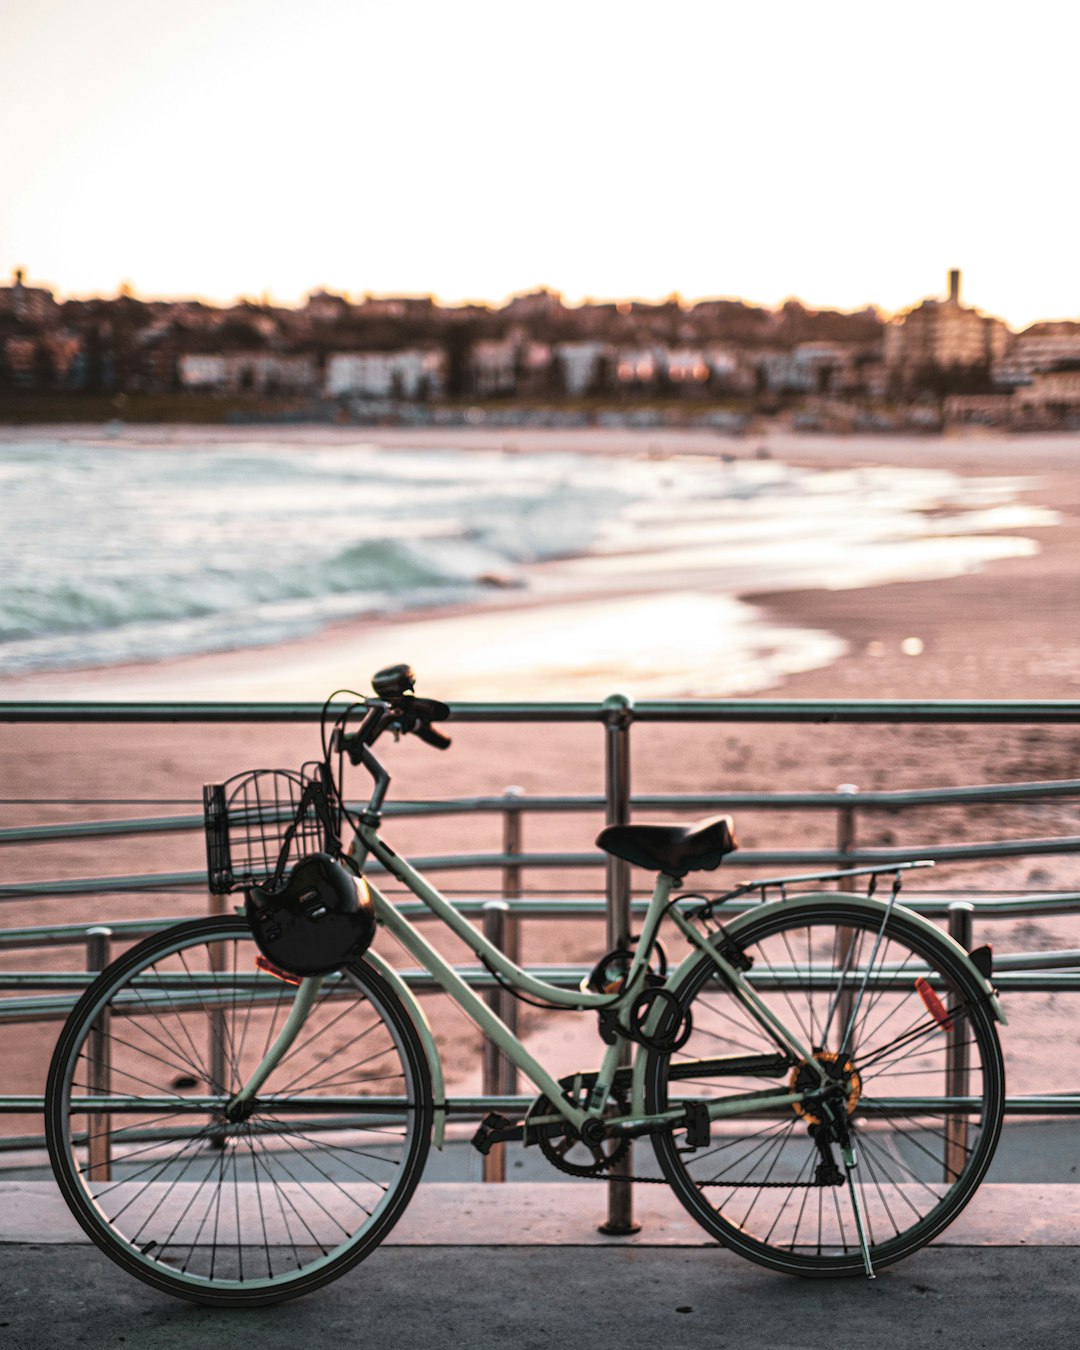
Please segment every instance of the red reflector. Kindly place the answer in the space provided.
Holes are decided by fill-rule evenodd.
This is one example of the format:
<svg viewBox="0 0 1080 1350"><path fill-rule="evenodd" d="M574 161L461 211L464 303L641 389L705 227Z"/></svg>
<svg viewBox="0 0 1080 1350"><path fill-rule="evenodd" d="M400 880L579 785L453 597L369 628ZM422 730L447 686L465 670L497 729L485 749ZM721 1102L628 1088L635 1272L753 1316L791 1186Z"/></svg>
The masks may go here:
<svg viewBox="0 0 1080 1350"><path fill-rule="evenodd" d="M915 981L915 988L924 1004L937 1023L946 1031L951 1031L953 1027L953 1021L942 1001L925 978L919 976Z"/></svg>
<svg viewBox="0 0 1080 1350"><path fill-rule="evenodd" d="M290 985L299 986L302 981L301 977L281 969L270 962L267 958L260 954L256 958L256 966L266 973Z"/></svg>

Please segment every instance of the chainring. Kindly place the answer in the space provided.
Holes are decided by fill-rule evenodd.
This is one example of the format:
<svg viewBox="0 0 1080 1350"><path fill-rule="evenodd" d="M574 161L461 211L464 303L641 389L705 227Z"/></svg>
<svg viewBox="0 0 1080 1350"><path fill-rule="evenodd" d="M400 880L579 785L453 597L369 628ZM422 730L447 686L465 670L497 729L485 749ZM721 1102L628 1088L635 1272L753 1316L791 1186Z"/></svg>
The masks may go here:
<svg viewBox="0 0 1080 1350"><path fill-rule="evenodd" d="M555 1122L527 1126L527 1137L537 1143L542 1153L555 1168L573 1177L600 1177L627 1154L631 1142L627 1136L613 1136L596 1145L588 1144L560 1115ZM560 1080L566 1096L579 1110L586 1107L597 1077L596 1073L570 1075ZM611 1089L608 1094L603 1115L610 1116L629 1114L629 1103L621 1091ZM558 1114L550 1099L542 1094L535 1100L528 1113L527 1121Z"/></svg>

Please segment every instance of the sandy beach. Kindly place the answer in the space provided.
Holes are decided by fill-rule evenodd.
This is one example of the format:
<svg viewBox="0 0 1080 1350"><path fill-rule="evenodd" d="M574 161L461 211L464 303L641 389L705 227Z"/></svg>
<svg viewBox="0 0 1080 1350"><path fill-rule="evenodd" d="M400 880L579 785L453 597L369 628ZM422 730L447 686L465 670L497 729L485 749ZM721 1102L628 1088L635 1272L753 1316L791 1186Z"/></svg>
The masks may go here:
<svg viewBox="0 0 1080 1350"><path fill-rule="evenodd" d="M1017 499L1058 512L1059 524L1016 531L1039 546L1035 555L1000 559L967 574L854 589L812 589L744 594L763 621L820 635L820 659L808 668L749 672L746 692L790 698L1080 699L1080 437L815 438L778 435L727 441L705 432L379 431L370 438L401 450L426 443L527 453L571 449L612 456L768 456L810 468L903 464L1025 479ZM275 649L214 654L110 671L57 672L0 681L0 699L300 699L313 703L342 683L360 688L378 665L408 659L420 675L419 691L451 701L519 698L592 699L624 689L618 671L599 665L577 690L553 678L541 694L508 663L484 662L493 640L510 648L559 630L557 606L580 604L638 630L649 658L636 673L638 696L708 695L707 668L695 654L690 627L723 597L701 583L629 592L616 586L568 601L501 592L479 610L449 610L357 625L349 622ZM639 792L831 789L844 782L879 789L1071 778L1080 759L1080 727L731 726L640 726L634 732L633 787ZM316 731L307 725L206 728L18 725L6 727L0 745L3 825L195 811L201 784L256 765L292 765L316 753ZM598 726L451 724L456 743L447 755L407 742L388 751L397 798L499 793L512 783L531 793L599 792L604 752ZM6 881L198 869L202 839L196 834L4 848ZM1049 804L865 816L860 841L884 844L1079 834L1075 807L1061 800ZM1012 1091L1071 1089L1075 1074L1046 1085L1049 1064L1031 1052L1031 1027L1076 1061L1075 1011L1066 998L1025 996L1007 1036ZM186 894L4 902L5 927L205 912L206 895ZM942 869L934 886L973 891L1080 888L1076 860L1052 855L1033 861ZM737 823L744 847L828 847L836 827L832 814L743 812ZM401 824L393 833L402 850L426 854L499 845L497 818L457 818ZM604 943L599 924L529 923L523 949L528 961L596 959ZM32 1035L22 1026L0 1030L7 1092L40 1090L53 1026ZM1068 917L987 930L1001 950L1080 946L1080 924ZM529 816L524 847L590 849L597 817ZM457 1085L475 1082L475 1037L443 1016L439 1024ZM0 956L4 969L79 968L80 953L34 950ZM530 877L533 890L598 884L600 873ZM544 1044L578 1068L573 1030L544 1032ZM450 874L450 886L473 892L491 879ZM154 806L86 804L90 799L162 803ZM0 1127L16 1133L32 1125L7 1116Z"/></svg>

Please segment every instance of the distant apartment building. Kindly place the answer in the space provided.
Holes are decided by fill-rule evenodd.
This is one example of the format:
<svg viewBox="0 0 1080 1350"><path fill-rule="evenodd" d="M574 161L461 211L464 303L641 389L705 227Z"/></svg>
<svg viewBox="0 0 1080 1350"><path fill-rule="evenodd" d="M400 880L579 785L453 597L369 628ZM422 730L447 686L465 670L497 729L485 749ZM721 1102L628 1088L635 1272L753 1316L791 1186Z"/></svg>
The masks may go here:
<svg viewBox="0 0 1080 1350"><path fill-rule="evenodd" d="M280 392L310 392L317 383L317 368L314 356L303 354L293 355L265 352L230 352L226 353L184 353L177 359L177 376L182 389L205 391L273 393Z"/></svg>
<svg viewBox="0 0 1080 1350"><path fill-rule="evenodd" d="M23 269L16 269L11 286L0 287L0 314L9 314L22 321L35 324L45 324L55 319L59 309L52 292L44 288L26 286Z"/></svg>
<svg viewBox="0 0 1080 1350"><path fill-rule="evenodd" d="M994 376L996 382L1003 385L1028 384L1036 373L1052 371L1064 363L1080 362L1080 322L1059 321L1037 323L1015 337L1001 360L995 365Z"/></svg>
<svg viewBox="0 0 1080 1350"><path fill-rule="evenodd" d="M498 340L492 339L479 340L473 343L469 355L469 374L471 391L479 398L513 394L516 390L518 362L520 343L515 337Z"/></svg>
<svg viewBox="0 0 1080 1350"><path fill-rule="evenodd" d="M327 359L323 386L326 397L397 398L411 399L438 396L443 392L445 373L445 357L443 351L412 348L393 352L341 352L331 354Z"/></svg>
<svg viewBox="0 0 1080 1350"><path fill-rule="evenodd" d="M1029 384L1017 388L1012 395L1013 418L1017 423L1034 422L1059 423L1061 419L1080 416L1080 364L1075 368L1033 373Z"/></svg>
<svg viewBox="0 0 1080 1350"><path fill-rule="evenodd" d="M756 362L765 389L775 393L825 393L847 385L853 365L853 353L841 344L825 342L799 343L792 351L764 352Z"/></svg>
<svg viewBox="0 0 1080 1350"><path fill-rule="evenodd" d="M949 293L947 299L929 299L891 321L886 327L884 353L885 363L890 372L904 380L929 367L944 369L988 367L1003 358L1010 339L1010 331L1001 320L984 315L960 302L960 272L955 269L949 273Z"/></svg>
<svg viewBox="0 0 1080 1350"><path fill-rule="evenodd" d="M560 364L565 392L572 397L580 397L591 389L601 376L605 366L616 361L616 349L607 343L597 341L562 342L555 345L555 355Z"/></svg>
<svg viewBox="0 0 1080 1350"><path fill-rule="evenodd" d="M713 347L705 349L704 356L709 369L711 383L716 389L731 392L744 392L754 387L754 375L740 359L736 351L728 347Z"/></svg>

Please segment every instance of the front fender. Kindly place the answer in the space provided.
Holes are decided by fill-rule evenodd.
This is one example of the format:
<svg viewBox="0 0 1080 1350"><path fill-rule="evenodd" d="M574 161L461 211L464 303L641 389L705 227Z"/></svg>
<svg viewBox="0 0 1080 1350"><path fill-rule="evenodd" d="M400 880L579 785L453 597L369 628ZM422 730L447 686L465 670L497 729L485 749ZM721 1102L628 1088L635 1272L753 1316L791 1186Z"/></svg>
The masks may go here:
<svg viewBox="0 0 1080 1350"><path fill-rule="evenodd" d="M433 1140L436 1148L443 1149L447 1112L445 1083L440 1054L428 1020L415 995L399 974L381 957L369 947L362 959L373 967L391 987L402 1002L413 1021L423 1046L430 1073L434 1099Z"/></svg>

